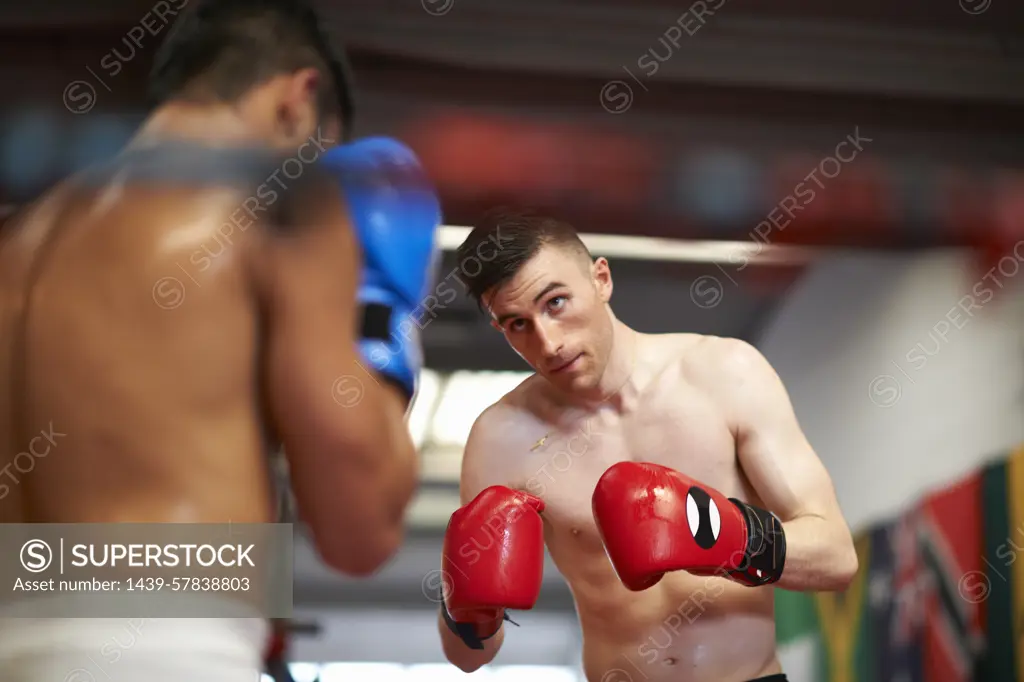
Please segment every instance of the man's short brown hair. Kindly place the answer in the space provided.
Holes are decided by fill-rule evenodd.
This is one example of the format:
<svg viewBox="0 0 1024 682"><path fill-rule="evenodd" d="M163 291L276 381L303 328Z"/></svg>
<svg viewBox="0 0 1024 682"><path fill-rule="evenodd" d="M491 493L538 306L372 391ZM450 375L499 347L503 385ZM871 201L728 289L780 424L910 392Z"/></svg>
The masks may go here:
<svg viewBox="0 0 1024 682"><path fill-rule="evenodd" d="M553 245L568 249L580 255L581 260L592 261L592 256L574 228L567 223L551 217L536 215L530 211L502 209L491 210L483 216L457 250L458 263L464 263L472 258L480 261L480 265L475 267L478 271L471 274L462 267L462 278L468 293L477 303L478 307L483 307L483 296L489 291L505 283L515 276L518 271L545 246ZM485 260L475 258L479 248L487 242L499 245L492 257Z"/></svg>

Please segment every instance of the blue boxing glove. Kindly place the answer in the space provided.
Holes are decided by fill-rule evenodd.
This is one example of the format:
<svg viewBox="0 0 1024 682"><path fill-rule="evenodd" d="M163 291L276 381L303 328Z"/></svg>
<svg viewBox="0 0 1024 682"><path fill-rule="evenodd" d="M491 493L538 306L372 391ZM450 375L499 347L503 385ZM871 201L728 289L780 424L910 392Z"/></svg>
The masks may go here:
<svg viewBox="0 0 1024 682"><path fill-rule="evenodd" d="M320 159L330 173L339 179L364 256L358 300L363 314L360 348L364 361L381 376L399 386L411 402L422 361L419 320L416 311L433 285L440 253L435 240L441 217L439 201L414 153L397 140L377 137L365 139L331 149Z"/></svg>

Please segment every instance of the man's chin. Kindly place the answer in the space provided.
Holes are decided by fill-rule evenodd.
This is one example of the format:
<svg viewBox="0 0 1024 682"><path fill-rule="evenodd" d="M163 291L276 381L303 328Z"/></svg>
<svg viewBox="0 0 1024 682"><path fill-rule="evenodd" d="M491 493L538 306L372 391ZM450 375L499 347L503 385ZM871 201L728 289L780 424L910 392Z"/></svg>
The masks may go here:
<svg viewBox="0 0 1024 682"><path fill-rule="evenodd" d="M546 378L551 383L561 390L567 392L576 392L585 390L591 385L587 374L582 372L557 372L555 373L549 373Z"/></svg>

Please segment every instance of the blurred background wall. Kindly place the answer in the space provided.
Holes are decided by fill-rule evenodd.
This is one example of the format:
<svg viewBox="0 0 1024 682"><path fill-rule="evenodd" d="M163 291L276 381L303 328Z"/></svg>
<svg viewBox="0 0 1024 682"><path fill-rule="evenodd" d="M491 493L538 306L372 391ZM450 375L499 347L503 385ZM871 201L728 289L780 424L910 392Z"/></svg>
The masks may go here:
<svg viewBox="0 0 1024 682"><path fill-rule="evenodd" d="M1002 0L806 1L540 0L354 0L322 4L333 28L347 42L358 85L357 133L396 135L417 150L438 186L446 217L444 274L458 271L451 252L482 209L498 204L529 204L577 224L596 253L610 257L616 284L614 304L623 321L645 332L688 331L741 338L756 344L775 365L791 393L800 421L832 475L847 517L859 534L863 580L839 597L779 594L779 632L787 671L794 682L849 679L1024 680L1019 643L1024 587L1011 566L1024 544L1024 520L1016 504L1013 450L1024 441L1024 334L1020 268L1024 253L1024 4ZM457 478L464 439L476 414L520 380L527 369L457 290L423 329L428 368L411 420L423 457L423 477L403 550L385 570L365 582L336 577L321 565L300 530L296 551L296 629L288 653L297 680L376 679L426 680L465 677L444 663L435 628L440 536L458 501ZM49 0L0 8L0 202L9 213L59 177L117 151L147 111L144 78L154 50L185 0ZM539 606L523 615L494 664L474 679L579 680L580 641L570 594L549 562Z"/></svg>
<svg viewBox="0 0 1024 682"><path fill-rule="evenodd" d="M962 252L942 251L919 256L834 256L818 263L793 289L764 334L762 348L788 386L806 434L828 464L850 524L859 528L903 509L923 493L1024 442L1024 299L1019 295L1023 280L997 276L987 280L974 271Z"/></svg>

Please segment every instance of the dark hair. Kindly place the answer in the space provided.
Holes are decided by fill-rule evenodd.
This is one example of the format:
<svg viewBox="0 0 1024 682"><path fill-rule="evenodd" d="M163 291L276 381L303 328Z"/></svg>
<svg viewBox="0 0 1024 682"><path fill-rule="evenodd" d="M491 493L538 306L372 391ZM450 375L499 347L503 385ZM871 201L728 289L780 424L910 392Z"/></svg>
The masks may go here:
<svg viewBox="0 0 1024 682"><path fill-rule="evenodd" d="M353 110L350 73L343 56L336 51L315 10L304 0L197 0L175 23L156 55L149 82L150 94L157 104L176 98L210 98L230 102L237 100L250 89L276 75L306 68L317 68L324 76L317 97L318 114L321 118L340 116L344 130L350 129Z"/></svg>
<svg viewBox="0 0 1024 682"><path fill-rule="evenodd" d="M545 246L552 245L570 250L588 262L592 260L592 256L572 226L554 218L535 215L528 211L517 211L505 209L494 209L484 215L457 250L460 275L469 295L474 299L479 307L483 306L482 298L490 290L507 282L532 258ZM462 266L472 260L476 262L472 268Z"/></svg>

